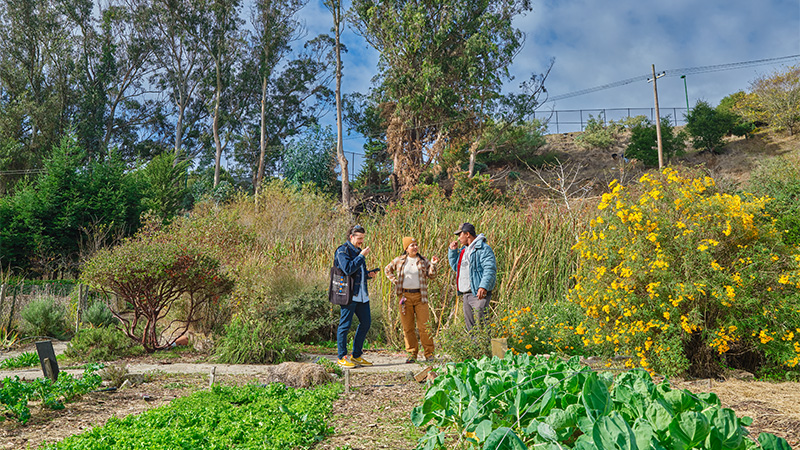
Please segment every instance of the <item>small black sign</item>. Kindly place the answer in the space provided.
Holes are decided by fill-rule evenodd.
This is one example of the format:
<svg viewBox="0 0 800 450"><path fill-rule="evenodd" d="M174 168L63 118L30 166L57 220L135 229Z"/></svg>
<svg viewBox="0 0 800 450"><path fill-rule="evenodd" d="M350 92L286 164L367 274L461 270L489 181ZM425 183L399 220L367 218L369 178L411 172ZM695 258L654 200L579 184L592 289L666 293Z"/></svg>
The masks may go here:
<svg viewBox="0 0 800 450"><path fill-rule="evenodd" d="M35 342L37 353L39 357L44 376L56 382L59 371L55 353L51 341L38 341L40 342Z"/></svg>

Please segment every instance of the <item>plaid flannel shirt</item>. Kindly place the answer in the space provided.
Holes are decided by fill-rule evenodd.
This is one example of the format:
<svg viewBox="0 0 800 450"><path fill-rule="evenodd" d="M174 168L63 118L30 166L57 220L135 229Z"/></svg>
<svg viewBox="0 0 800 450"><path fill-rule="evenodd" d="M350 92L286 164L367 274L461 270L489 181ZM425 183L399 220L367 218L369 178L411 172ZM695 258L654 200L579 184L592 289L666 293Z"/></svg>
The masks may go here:
<svg viewBox="0 0 800 450"><path fill-rule="evenodd" d="M388 279L394 284L396 293L399 298L403 295L403 290L402 281L404 277L403 269L407 260L407 255L404 254L397 257L385 267L384 271ZM421 300L424 304L428 302L427 285L427 280L435 277L437 273L436 269L436 265L432 264L426 259L418 255L418 260L417 264L419 276Z"/></svg>

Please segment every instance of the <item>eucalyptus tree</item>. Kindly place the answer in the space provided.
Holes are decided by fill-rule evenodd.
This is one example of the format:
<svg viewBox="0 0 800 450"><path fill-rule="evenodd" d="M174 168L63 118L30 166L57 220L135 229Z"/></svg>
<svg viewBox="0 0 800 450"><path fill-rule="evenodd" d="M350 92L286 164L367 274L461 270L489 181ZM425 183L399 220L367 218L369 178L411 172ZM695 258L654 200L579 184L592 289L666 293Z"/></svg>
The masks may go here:
<svg viewBox="0 0 800 450"><path fill-rule="evenodd" d="M183 22L176 21L170 9L169 1L163 0L129 0L141 5L144 11L150 11L144 20L151 34L151 40L154 45L153 55L157 69L150 81L169 97L169 110L174 119L174 165L184 157L189 158L193 156L192 151L187 151L184 145L185 133L194 128L203 117L207 99L203 97L201 88L204 82L204 78L213 66L213 60L197 41L197 34L188 32Z"/></svg>
<svg viewBox="0 0 800 450"><path fill-rule="evenodd" d="M0 4L0 27L2 34L0 41L0 170L16 172L22 174L32 169L40 168L51 148L58 143L62 132L67 128L71 86L70 66L73 62L65 18L53 0L2 0ZM0 192L6 191L10 186L6 184L9 177L5 177Z"/></svg>
<svg viewBox="0 0 800 450"><path fill-rule="evenodd" d="M342 0L324 0L324 4L332 14L333 24L332 30L334 34L336 63L335 73L336 81L335 93L336 103L337 139L337 159L339 164L342 182L341 187L342 203L346 209L350 209L350 188L349 179L348 162L344 154L343 146L342 105L341 82L342 77L341 42L341 34L345 19L342 9Z"/></svg>
<svg viewBox="0 0 800 450"><path fill-rule="evenodd" d="M422 170L436 159L445 146L467 141L486 118L487 105L499 100L502 83L510 78L508 67L523 45L523 33L512 25L513 19L531 9L529 0L354 0L352 8L355 29L380 53L379 76L382 114L387 118L387 143L394 165L394 174L400 191L416 183Z"/></svg>
<svg viewBox="0 0 800 450"><path fill-rule="evenodd" d="M111 145L118 146L124 155L135 158L135 147L140 127L145 126L153 117L154 103L146 100L146 96L150 93L145 82L148 75L153 70L152 57L153 45L148 39L141 21L142 13L140 9L133 9L122 0L112 0L97 7L92 0L60 0L73 26L73 33L69 36L75 43L76 60L75 71L77 98L73 120L81 145L86 151L88 157L102 159Z"/></svg>
<svg viewBox="0 0 800 450"><path fill-rule="evenodd" d="M287 138L296 135L308 127L318 123L319 118L329 110L332 99L332 93L329 87L333 76L333 39L326 35L319 35L305 43L301 51L285 58L283 64L274 70L267 82L263 122L248 122L247 117L261 117L258 111L253 111L242 118L240 135L245 139L234 148L236 163L243 168L253 168L251 177L254 187L257 182L260 160L260 145L255 149L249 136L260 133L261 125L265 128L264 162L261 170L266 174L277 170ZM248 70L261 73L259 68L245 64L239 85L243 91L254 85L256 81L252 75L247 75ZM260 108L262 104L251 102L251 106ZM252 48L252 52L260 53L260 49ZM260 85L264 80L258 75ZM246 104L239 99L241 106ZM238 96L245 96L244 91ZM248 83L245 79L253 79Z"/></svg>
<svg viewBox="0 0 800 450"><path fill-rule="evenodd" d="M300 37L305 32L296 17L297 12L306 4L308 0L256 0L253 5L252 20L254 31L252 45L258 57L257 71L260 79L261 90L260 101L259 150L258 167L253 187L257 190L264 176L265 170L265 161L268 143L267 133L268 123L267 113L268 107L267 102L276 67L282 62L291 49L289 44Z"/></svg>
<svg viewBox="0 0 800 450"><path fill-rule="evenodd" d="M219 183L221 162L223 147L220 131L223 124L221 105L223 101L222 96L228 94L231 86L231 75L237 68L242 51L242 21L239 16L241 4L241 0L164 0L173 18L213 60L213 75L209 84L213 87L212 130L215 151L214 188Z"/></svg>

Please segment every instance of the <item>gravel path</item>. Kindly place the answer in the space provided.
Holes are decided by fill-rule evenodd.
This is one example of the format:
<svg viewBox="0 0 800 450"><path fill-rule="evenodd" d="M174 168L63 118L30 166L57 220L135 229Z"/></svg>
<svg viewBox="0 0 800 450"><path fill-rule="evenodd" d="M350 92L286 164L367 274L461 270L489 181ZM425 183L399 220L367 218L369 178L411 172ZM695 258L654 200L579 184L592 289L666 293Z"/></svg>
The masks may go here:
<svg viewBox="0 0 800 450"><path fill-rule="evenodd" d="M241 364L189 363L164 361L157 363L128 363L128 371L132 374L141 374L149 372L160 372L172 374L181 373L209 373L216 366L216 375L257 375L267 372L269 365L251 364ZM354 372L367 373L405 373L409 372L417 373L425 367L420 363L405 364L405 352L394 352L380 350L364 352L363 357L374 365L348 369ZM17 376L24 380L29 380L43 377L43 372L39 366L21 369L0 370L0 379ZM313 362L320 358L325 358L335 363L337 359L336 355L325 355L305 354L303 360L305 362ZM30 348L9 352L0 353L0 360L15 356L25 351L35 351L35 347L31 343ZM67 343L54 341L53 346L57 356L65 351ZM84 369L73 369L60 367L60 371L77 375L82 373Z"/></svg>

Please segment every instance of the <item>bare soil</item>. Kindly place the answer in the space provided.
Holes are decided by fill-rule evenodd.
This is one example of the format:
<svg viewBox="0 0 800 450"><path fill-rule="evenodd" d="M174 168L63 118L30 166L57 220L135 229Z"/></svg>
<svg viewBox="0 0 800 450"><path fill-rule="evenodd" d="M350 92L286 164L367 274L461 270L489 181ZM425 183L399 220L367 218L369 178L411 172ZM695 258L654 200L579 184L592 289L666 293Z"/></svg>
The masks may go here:
<svg viewBox="0 0 800 450"><path fill-rule="evenodd" d="M387 352L365 353L367 358L375 361L377 366L367 370L355 369L350 371L350 392L342 394L333 406L331 422L335 432L316 447L323 450L413 449L424 431L414 428L410 422L410 411L424 398L425 384L409 379L409 373L420 370L419 365L389 364L383 365L384 361L394 362L403 355ZM0 449L36 449L44 442L55 442L103 424L111 417L123 417L167 404L171 400L208 387L208 375L203 373L178 373L156 372L143 384L114 392L93 392L67 405L63 411L50 411L31 404L32 418L25 426L9 419L0 422ZM786 439L793 448L800 448L800 384L731 379L726 381L708 380L673 381L673 387L698 392L716 392L724 406L732 409L740 416L746 415L755 419L749 430L753 438L763 431L770 432ZM218 375L216 382L237 385L262 382L257 374L236 374ZM137 360L128 360L129 367L137 367ZM200 357L193 354L186 357L187 362ZM141 357L146 362L153 357Z"/></svg>

